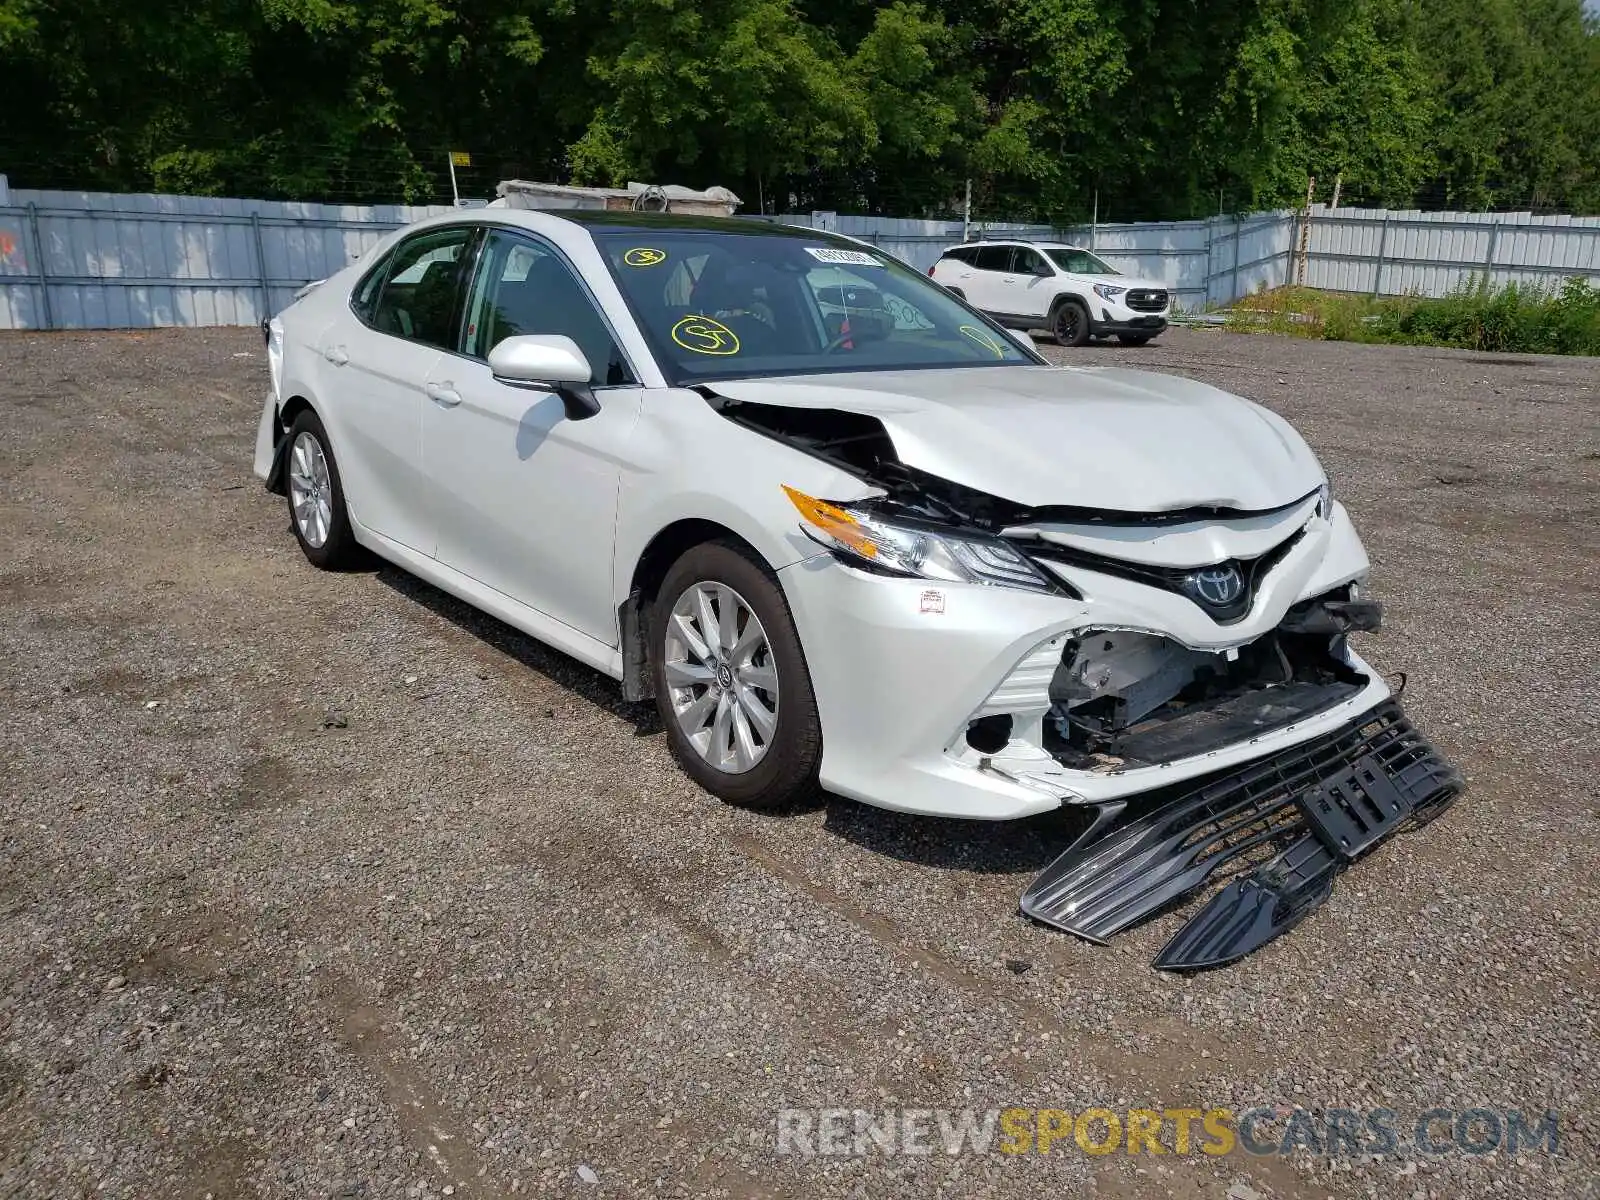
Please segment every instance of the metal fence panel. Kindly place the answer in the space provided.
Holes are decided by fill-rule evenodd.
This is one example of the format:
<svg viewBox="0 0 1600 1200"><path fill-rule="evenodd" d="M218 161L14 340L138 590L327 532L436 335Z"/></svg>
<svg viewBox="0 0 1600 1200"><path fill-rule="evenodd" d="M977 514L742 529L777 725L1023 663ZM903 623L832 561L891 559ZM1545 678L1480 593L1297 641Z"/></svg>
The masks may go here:
<svg viewBox="0 0 1600 1200"><path fill-rule="evenodd" d="M366 251L391 229L450 208L391 205L346 206L201 197L14 190L0 193L0 329L252 324L285 306L302 284L331 274ZM1600 218L1347 209L1312 208L1306 282L1314 287L1359 293L1440 295L1482 281L1553 287L1572 274L1600 279ZM1175 222L1113 223L1057 229L1034 225L973 223L968 236L1063 241L1093 249L1118 270L1165 284L1180 309L1196 311L1292 281L1302 217L1286 210ZM752 218L827 229L863 239L925 271L962 235L962 222L814 213Z"/></svg>

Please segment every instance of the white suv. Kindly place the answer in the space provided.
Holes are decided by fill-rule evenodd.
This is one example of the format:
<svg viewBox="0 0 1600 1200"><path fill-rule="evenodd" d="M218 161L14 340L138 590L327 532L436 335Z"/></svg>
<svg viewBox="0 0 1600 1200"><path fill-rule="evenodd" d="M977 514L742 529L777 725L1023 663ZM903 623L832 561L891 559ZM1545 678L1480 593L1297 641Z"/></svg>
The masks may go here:
<svg viewBox="0 0 1600 1200"><path fill-rule="evenodd" d="M1171 297L1164 284L1122 275L1088 250L1060 243L987 241L948 248L929 273L937 281L1001 323L1016 329L1047 328L1059 345L1080 346L1091 337L1116 335L1124 344L1141 345L1163 332L1167 325Z"/></svg>

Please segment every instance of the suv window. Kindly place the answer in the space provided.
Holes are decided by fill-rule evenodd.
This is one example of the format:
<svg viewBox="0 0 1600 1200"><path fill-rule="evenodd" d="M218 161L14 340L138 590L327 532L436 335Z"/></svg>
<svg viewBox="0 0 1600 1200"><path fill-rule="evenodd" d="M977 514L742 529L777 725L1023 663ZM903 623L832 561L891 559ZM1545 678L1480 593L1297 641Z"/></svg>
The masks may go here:
<svg viewBox="0 0 1600 1200"><path fill-rule="evenodd" d="M945 259L952 259L971 265L974 261L977 251L972 247L958 247L945 250L941 256Z"/></svg>
<svg viewBox="0 0 1600 1200"><path fill-rule="evenodd" d="M1037 274L1045 265L1045 261L1039 253L1031 249L1023 247L1015 248L1012 270L1018 273L1027 274ZM1046 271L1047 274L1053 274L1053 271Z"/></svg>
<svg viewBox="0 0 1600 1200"><path fill-rule="evenodd" d="M1090 252L1075 248L1049 249L1049 256L1064 270L1073 274L1090 275L1116 275L1120 273Z"/></svg>
<svg viewBox="0 0 1600 1200"><path fill-rule="evenodd" d="M491 230L486 238L468 307L463 352L472 357L484 359L492 348L507 337L526 334L567 335L580 347L592 367L592 383L613 385L633 382L630 371L606 323L574 273L552 247L502 230Z"/></svg>
<svg viewBox="0 0 1600 1200"><path fill-rule="evenodd" d="M974 265L983 270L1005 272L1011 269L1012 246L999 245L1001 246L984 246L977 249Z"/></svg>
<svg viewBox="0 0 1600 1200"><path fill-rule="evenodd" d="M377 330L451 351L456 347L455 316L459 309L465 252L474 230L470 227L451 227L422 233L401 243L395 251L370 322Z"/></svg>

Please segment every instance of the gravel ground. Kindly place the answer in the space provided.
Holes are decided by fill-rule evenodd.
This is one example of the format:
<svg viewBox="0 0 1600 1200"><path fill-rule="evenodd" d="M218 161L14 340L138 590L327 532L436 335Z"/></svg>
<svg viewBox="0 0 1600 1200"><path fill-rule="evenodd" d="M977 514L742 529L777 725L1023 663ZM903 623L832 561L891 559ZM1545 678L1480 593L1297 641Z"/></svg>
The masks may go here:
<svg viewBox="0 0 1600 1200"><path fill-rule="evenodd" d="M678 774L646 708L622 704L612 683L392 569L338 576L311 570L248 465L265 364L251 330L134 334L0 335L0 539L0 1124L0 1196L830 1196L1411 1197L1600 1195L1596 1097L1600 728L1595 713L1600 493L1600 360L1514 358L1179 331L1144 349L1084 348L1071 361L1173 370L1238 391L1286 413L1317 448L1367 540L1389 623L1362 646L1384 669L1408 672L1407 709L1469 775L1469 795L1424 833L1397 840L1343 879L1324 910L1238 967L1184 980L1148 968L1178 917L1097 948L1021 920L1016 897L1061 843L1050 820L994 828L895 816L836 799L784 818L721 807ZM1429 1107L1560 1110L1560 1153L1422 1158L1033 1154L814 1157L776 1154L775 1114L780 1107L1246 1107L1255 1104L1394 1108L1404 1131Z"/></svg>

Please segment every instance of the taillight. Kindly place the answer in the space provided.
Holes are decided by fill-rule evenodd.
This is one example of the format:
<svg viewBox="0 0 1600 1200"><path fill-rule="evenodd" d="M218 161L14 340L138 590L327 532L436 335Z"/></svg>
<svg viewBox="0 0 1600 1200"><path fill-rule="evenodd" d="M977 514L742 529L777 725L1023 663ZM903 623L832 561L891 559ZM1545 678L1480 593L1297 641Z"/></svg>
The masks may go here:
<svg viewBox="0 0 1600 1200"><path fill-rule="evenodd" d="M935 266L932 265L928 268L927 273L929 277L934 277Z"/></svg>

